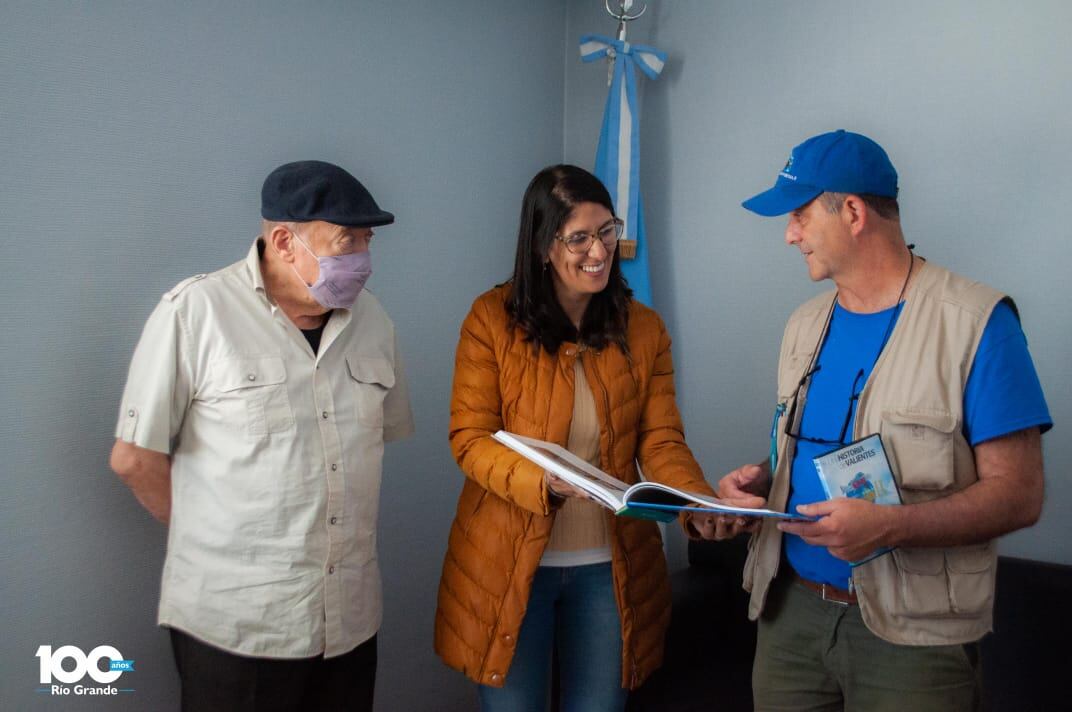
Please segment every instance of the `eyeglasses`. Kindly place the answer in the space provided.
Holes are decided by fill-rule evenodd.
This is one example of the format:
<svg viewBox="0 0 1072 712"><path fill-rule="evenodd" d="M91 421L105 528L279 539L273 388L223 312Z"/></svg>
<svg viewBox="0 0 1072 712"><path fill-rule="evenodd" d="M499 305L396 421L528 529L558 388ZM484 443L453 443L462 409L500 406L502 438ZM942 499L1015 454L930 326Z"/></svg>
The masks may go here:
<svg viewBox="0 0 1072 712"><path fill-rule="evenodd" d="M784 430L786 436L795 440L830 446L843 446L848 444L845 439L851 423L855 404L858 400L862 392L861 382L864 375L864 370L860 369L854 379L848 400L848 406L837 441L810 437L801 434L798 426L797 434L792 432L792 427L796 417L796 412L801 390L812 376L821 369L821 365L817 364L806 372L799 382L797 390L793 397L786 414L787 402L782 402L777 404L771 428L769 460L772 476L776 472L777 460L777 427L779 420L783 415L787 415Z"/></svg>
<svg viewBox="0 0 1072 712"><path fill-rule="evenodd" d="M833 446L846 446L845 438L852 420L855 405L860 397L862 390L857 390L866 372L862 369L857 372L850 390L848 406L839 436L838 441L808 437L801 434L799 428L796 434L792 433L791 429L796 418L796 412L801 390L812 376L821 369L821 364L815 363L828 332L839 294L835 292L828 311L824 325L810 359L808 369L799 381L797 389L793 396L784 430L786 436L795 440ZM878 361L892 333L911 274L914 261L912 256L907 274L884 334L877 354L872 362L872 370ZM771 428L769 462L772 477L776 471L777 459L777 431L778 421L786 411L788 400L777 404ZM911 255L914 245L907 245Z"/></svg>
<svg viewBox="0 0 1072 712"><path fill-rule="evenodd" d="M597 237L608 251L613 251L624 230L624 222L616 218L599 229L596 233L582 232L577 232L566 236L556 235L555 238L563 243L568 251L574 254L586 254Z"/></svg>
<svg viewBox="0 0 1072 712"><path fill-rule="evenodd" d="M845 439L852 421L854 407L862 392L861 384L865 373L863 369L858 370L853 382L848 399L848 405L839 435L837 440L809 437L802 434L799 428L795 434L790 431L795 420L796 410L800 397L800 392L810 378L822 368L817 364L807 372L801 380L789 409L784 431L785 435L796 440L831 446L843 446L848 444Z"/></svg>

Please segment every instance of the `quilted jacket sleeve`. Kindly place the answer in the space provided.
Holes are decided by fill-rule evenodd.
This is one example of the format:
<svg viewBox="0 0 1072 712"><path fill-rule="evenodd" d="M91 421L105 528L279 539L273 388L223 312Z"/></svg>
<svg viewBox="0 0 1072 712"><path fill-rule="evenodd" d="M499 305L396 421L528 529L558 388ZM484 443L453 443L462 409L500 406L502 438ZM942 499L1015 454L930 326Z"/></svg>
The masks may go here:
<svg viewBox="0 0 1072 712"><path fill-rule="evenodd" d="M496 338L503 338L508 327L500 304L485 297L477 299L463 324L456 354L452 394L449 438L453 455L465 475L488 491L530 512L547 515L551 510L543 469L514 452L490 437L498 430L503 428L500 370L495 344Z"/></svg>
<svg viewBox="0 0 1072 712"><path fill-rule="evenodd" d="M683 425L676 403L676 396L673 378L674 374L670 338L661 319L652 311L645 315L654 318L652 328L658 331L657 345L644 406L640 420L640 429L637 452L641 468L647 478L681 489L714 496L712 488L704 479L702 471L685 442Z"/></svg>

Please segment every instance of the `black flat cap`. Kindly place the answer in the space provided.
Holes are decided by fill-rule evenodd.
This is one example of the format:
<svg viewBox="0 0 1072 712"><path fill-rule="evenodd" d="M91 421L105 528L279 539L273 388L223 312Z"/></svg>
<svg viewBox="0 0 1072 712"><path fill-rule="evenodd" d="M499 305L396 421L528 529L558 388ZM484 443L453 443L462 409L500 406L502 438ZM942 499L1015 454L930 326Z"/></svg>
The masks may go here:
<svg viewBox="0 0 1072 712"><path fill-rule="evenodd" d="M280 166L267 177L262 188L262 217L269 220L302 222L318 220L349 227L374 227L394 223L394 215L380 209L366 188L352 175L338 166L320 161L299 161Z"/></svg>

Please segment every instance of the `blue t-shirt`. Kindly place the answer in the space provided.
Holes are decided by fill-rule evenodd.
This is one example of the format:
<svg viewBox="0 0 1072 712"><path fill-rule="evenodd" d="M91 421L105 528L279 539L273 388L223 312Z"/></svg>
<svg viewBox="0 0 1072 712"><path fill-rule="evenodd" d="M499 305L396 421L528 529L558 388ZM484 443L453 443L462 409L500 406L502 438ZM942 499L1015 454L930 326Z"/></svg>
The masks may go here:
<svg viewBox="0 0 1072 712"><path fill-rule="evenodd" d="M803 437L832 441L836 444L821 444L798 439L792 467L790 496L787 511L794 512L798 505L826 500L812 458L837 448L847 413L849 425L845 440L851 442L855 416L856 398L863 389L888 335L904 304L873 314L857 314L835 306L826 340L815 363L820 367L811 377L799 433ZM1018 317L1004 301L996 306L987 324L970 371L963 400L964 419L963 432L971 446L1036 425L1044 432L1053 425ZM846 588L851 574L850 564L832 556L825 547L807 545L799 536L785 535L785 553L792 567L804 578Z"/></svg>

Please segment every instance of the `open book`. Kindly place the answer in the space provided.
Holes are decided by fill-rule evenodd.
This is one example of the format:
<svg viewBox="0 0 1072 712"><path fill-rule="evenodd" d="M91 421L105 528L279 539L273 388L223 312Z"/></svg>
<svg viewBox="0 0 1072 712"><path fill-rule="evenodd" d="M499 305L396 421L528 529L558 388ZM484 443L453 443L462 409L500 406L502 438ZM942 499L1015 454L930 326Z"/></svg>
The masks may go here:
<svg viewBox="0 0 1072 712"><path fill-rule="evenodd" d="M596 500L617 514L669 522L682 510L735 515L747 517L772 517L797 520L806 518L801 515L792 515L771 510L734 507L710 496L677 489L657 482L643 481L630 486L586 462L559 445L500 430L493 435L495 439L561 479L587 492Z"/></svg>

